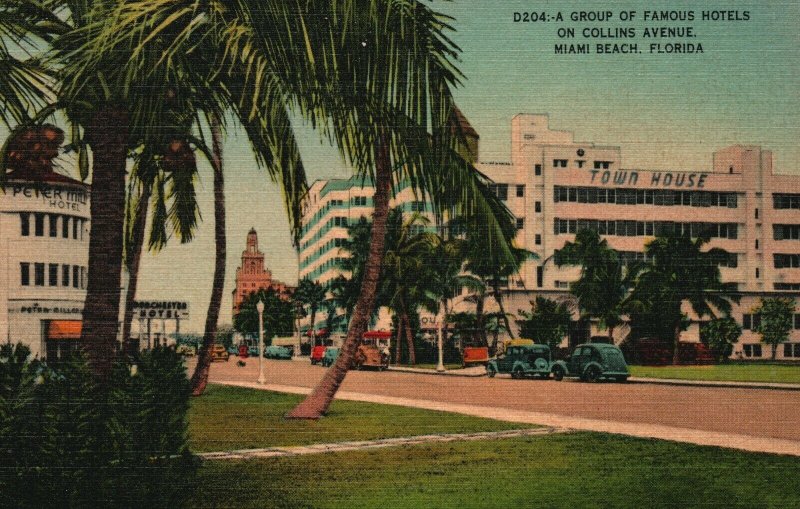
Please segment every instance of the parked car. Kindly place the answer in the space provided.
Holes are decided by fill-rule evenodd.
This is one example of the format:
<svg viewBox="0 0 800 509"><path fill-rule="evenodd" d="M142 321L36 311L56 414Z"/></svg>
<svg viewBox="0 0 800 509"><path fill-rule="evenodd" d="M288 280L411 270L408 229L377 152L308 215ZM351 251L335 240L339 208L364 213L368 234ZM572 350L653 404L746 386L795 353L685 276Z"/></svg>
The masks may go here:
<svg viewBox="0 0 800 509"><path fill-rule="evenodd" d="M498 373L509 373L514 378L523 378L527 376L537 376L545 379L549 378L551 365L551 355L550 348L546 345L536 344L509 346L504 353L489 361L486 367L487 376L493 377Z"/></svg>
<svg viewBox="0 0 800 509"><path fill-rule="evenodd" d="M551 371L555 380L561 380L565 377L576 377L584 381L596 382L602 379L609 379L624 382L630 375L623 354L617 346L609 344L584 344L576 346L573 352L566 361L557 361L553 363Z"/></svg>
<svg viewBox="0 0 800 509"><path fill-rule="evenodd" d="M319 363L323 359L327 346L314 346L311 351L310 357L310 361L312 365Z"/></svg>
<svg viewBox="0 0 800 509"><path fill-rule="evenodd" d="M259 353L259 349L257 345L253 345L248 347L248 355L251 357L258 357Z"/></svg>
<svg viewBox="0 0 800 509"><path fill-rule="evenodd" d="M322 366L327 367L331 366L335 362L339 355L340 349L332 347L328 347L325 351L321 361Z"/></svg>
<svg viewBox="0 0 800 509"><path fill-rule="evenodd" d="M269 346L265 348L264 357L274 359L286 359L291 360L292 356L291 351L287 348L283 346Z"/></svg>
<svg viewBox="0 0 800 509"><path fill-rule="evenodd" d="M489 356L488 347L474 346L468 346L463 348L462 365L465 366L479 364L486 365L489 360Z"/></svg>
<svg viewBox="0 0 800 509"><path fill-rule="evenodd" d="M196 350L195 346L186 344L182 344L177 346L176 351L178 353L190 357L196 355Z"/></svg>
<svg viewBox="0 0 800 509"><path fill-rule="evenodd" d="M210 353L212 362L216 361L220 361L224 362L229 360L229 354L224 345L216 344L211 347Z"/></svg>
<svg viewBox="0 0 800 509"><path fill-rule="evenodd" d="M231 345L227 350L229 354L230 355L235 356L239 355L239 347L234 345Z"/></svg>
<svg viewBox="0 0 800 509"><path fill-rule="evenodd" d="M378 346L374 344L361 344L359 346L354 359L354 369L361 369L366 367L377 368L379 372L389 368L389 354L384 350L380 350Z"/></svg>

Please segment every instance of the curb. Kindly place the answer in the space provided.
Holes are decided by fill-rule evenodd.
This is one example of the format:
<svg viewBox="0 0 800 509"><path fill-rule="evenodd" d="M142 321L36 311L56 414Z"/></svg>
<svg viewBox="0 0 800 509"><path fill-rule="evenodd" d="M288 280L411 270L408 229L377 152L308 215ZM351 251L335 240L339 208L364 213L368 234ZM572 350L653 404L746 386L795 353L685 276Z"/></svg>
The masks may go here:
<svg viewBox="0 0 800 509"><path fill-rule="evenodd" d="M458 373L459 370L447 370L443 372L439 372L435 370L431 370L415 368L397 367L390 366L386 371L428 375L441 376L462 377L475 378L487 376L485 372L477 373Z"/></svg>
<svg viewBox="0 0 800 509"><path fill-rule="evenodd" d="M800 384L792 384L761 382L712 381L689 380L675 379L665 379L638 377L629 377L628 383L644 384L665 385L710 388L731 388L748 389L777 390L800 391Z"/></svg>

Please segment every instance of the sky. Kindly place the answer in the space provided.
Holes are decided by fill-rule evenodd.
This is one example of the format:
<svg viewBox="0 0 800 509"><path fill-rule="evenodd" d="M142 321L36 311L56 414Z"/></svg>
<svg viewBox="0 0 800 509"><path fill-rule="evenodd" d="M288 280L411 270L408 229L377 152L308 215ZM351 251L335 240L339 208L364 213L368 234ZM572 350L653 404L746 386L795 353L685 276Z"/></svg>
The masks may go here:
<svg viewBox="0 0 800 509"><path fill-rule="evenodd" d="M713 150L733 144L756 144L773 151L776 172L800 174L798 140L800 136L800 39L794 20L800 19L800 2L726 2L718 7L701 2L670 2L669 10L695 12L695 21L643 21L644 12L663 2L536 2L485 0L426 1L434 8L454 17L452 38L462 49L459 67L466 77L455 95L459 106L481 136L481 160L510 160L510 121L516 113L549 113L551 128L573 131L577 140L621 147L624 167L675 169L709 169ZM233 127L226 133L224 152L226 183L228 256L225 287L220 324L230 323L234 278L249 228L256 228L267 265L277 279L293 285L297 279L297 254L291 246L287 219L277 187L258 169L241 133ZM209 297L214 261L212 181L210 167L202 165L198 184L199 200L204 220L194 241L184 246L174 242L158 254L148 254L142 261L139 299L189 300L191 318L181 329L202 332ZM350 174L335 150L323 144L317 134L298 123L301 150L310 183L317 179L342 178ZM642 53L630 55L555 55L554 44L571 43L637 43ZM640 37L644 27L693 27L696 38L657 41ZM673 42L703 44L704 54L649 54L649 43ZM593 27L607 29L635 27L637 39L582 39L581 30ZM700 12L715 9L749 14L749 21L702 21ZM565 21L513 23L514 12L543 12L552 19L560 12ZM570 21L571 12L612 11L612 21ZM557 37L558 28L574 28L579 37L570 40ZM636 11L634 21L619 21L620 11Z"/></svg>

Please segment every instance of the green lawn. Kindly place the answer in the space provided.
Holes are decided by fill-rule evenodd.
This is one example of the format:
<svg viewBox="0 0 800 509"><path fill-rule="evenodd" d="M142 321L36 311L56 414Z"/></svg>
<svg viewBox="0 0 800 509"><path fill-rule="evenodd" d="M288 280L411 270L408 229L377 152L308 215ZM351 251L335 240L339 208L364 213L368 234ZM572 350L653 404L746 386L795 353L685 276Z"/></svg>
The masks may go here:
<svg viewBox="0 0 800 509"><path fill-rule="evenodd" d="M211 384L203 397L192 398L189 416L190 444L192 452L201 452L357 440L363 440L435 433L451 433L513 429L529 426L454 414L394 406L335 400L327 417L318 421L283 420L283 416L301 400L302 396L216 385Z"/></svg>
<svg viewBox="0 0 800 509"><path fill-rule="evenodd" d="M794 458L592 433L579 433L479 442L460 442L265 460L204 461L189 507L235 507L428 508L532 507L547 508L738 507L777 508L800 507L800 476L791 474L800 468L800 461Z"/></svg>
<svg viewBox="0 0 800 509"><path fill-rule="evenodd" d="M633 377L641 377L724 381L759 382L790 383L800 383L800 365L766 364L751 364L738 363L732 364L701 366L668 366L662 367L640 366L628 366Z"/></svg>

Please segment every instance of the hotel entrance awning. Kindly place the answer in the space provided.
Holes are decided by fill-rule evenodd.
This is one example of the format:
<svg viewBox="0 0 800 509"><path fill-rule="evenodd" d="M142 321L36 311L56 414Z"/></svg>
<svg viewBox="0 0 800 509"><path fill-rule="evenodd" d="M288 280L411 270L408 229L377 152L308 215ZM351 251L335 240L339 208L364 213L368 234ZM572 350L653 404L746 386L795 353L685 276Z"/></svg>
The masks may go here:
<svg viewBox="0 0 800 509"><path fill-rule="evenodd" d="M47 339L77 340L81 338L82 321L78 320L53 320L48 323L47 330Z"/></svg>

